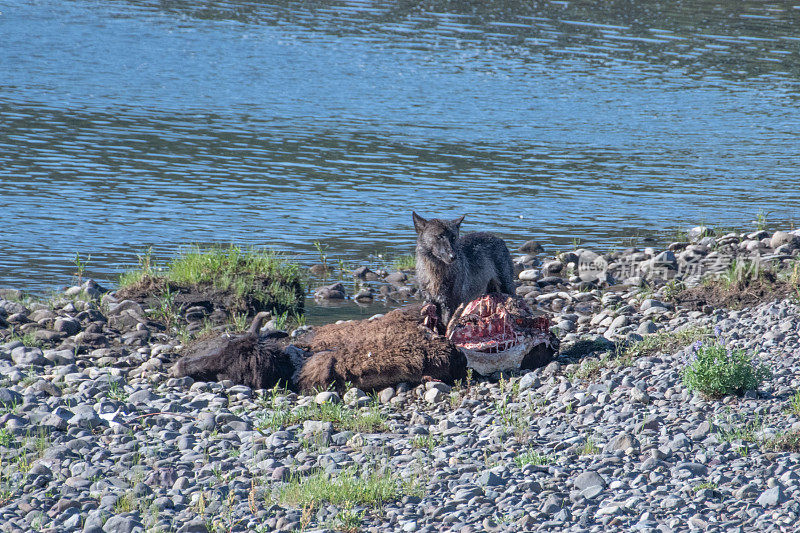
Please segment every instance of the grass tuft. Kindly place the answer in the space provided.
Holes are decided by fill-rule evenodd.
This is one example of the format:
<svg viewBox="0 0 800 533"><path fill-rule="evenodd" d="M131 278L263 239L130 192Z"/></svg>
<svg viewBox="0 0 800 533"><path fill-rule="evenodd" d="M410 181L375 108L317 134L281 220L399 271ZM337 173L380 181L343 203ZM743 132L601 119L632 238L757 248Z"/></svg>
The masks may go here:
<svg viewBox="0 0 800 533"><path fill-rule="evenodd" d="M541 454L537 451L532 449L514 457L514 461L520 468L530 464L538 466L541 466L549 464L553 462L553 458L549 455Z"/></svg>
<svg viewBox="0 0 800 533"><path fill-rule="evenodd" d="M706 489L715 490L718 488L718 484L716 482L706 481L696 485L691 489L695 492Z"/></svg>
<svg viewBox="0 0 800 533"><path fill-rule="evenodd" d="M758 263L746 260L733 260L727 269L719 275L719 281L723 287L730 290L741 286L752 280L757 280L763 274L764 270Z"/></svg>
<svg viewBox="0 0 800 533"><path fill-rule="evenodd" d="M800 415L800 391L796 391L791 397L789 403L790 403L789 408L790 412L796 415Z"/></svg>
<svg viewBox="0 0 800 533"><path fill-rule="evenodd" d="M598 377L604 368L616 368L630 366L640 357L654 355L658 353L669 353L710 335L710 329L703 327L693 327L677 331L661 332L646 336L643 340L626 345L621 344L616 347L614 354L605 353L598 358L586 358L570 378L589 379ZM597 344L598 350L606 345Z"/></svg>
<svg viewBox="0 0 800 533"><path fill-rule="evenodd" d="M413 448L418 449L424 449L428 451L428 453L432 453L436 447L442 443L442 439L443 438L428 434L430 435L418 435L414 437L411 444Z"/></svg>
<svg viewBox="0 0 800 533"><path fill-rule="evenodd" d="M365 510L357 511L348 507L338 512L331 525L335 531L340 531L346 533L355 533L362 530L362 522L365 514Z"/></svg>
<svg viewBox="0 0 800 533"><path fill-rule="evenodd" d="M416 267L416 256L411 254L404 254L406 255L401 255L394 259L392 266L397 270L414 270Z"/></svg>
<svg viewBox="0 0 800 533"><path fill-rule="evenodd" d="M20 335L13 330L10 336L6 342L18 341L22 342L24 346L31 347L43 347L44 343L36 338L34 332L28 332L22 335Z"/></svg>
<svg viewBox="0 0 800 533"><path fill-rule="evenodd" d="M341 404L328 403L320 404L313 404L293 409L286 406L276 406L264 412L257 421L257 428L263 430L268 428L275 429L300 424L307 420L314 420L332 423L339 430L350 430L356 432L375 432L386 431L388 427L387 423L388 417L380 411L379 407L373 406L365 411L355 411Z"/></svg>
<svg viewBox="0 0 800 533"><path fill-rule="evenodd" d="M774 451L778 452L782 451L789 452L800 452L800 431L795 430L778 434L776 436L766 440L763 444L766 449L770 451Z"/></svg>
<svg viewBox="0 0 800 533"><path fill-rule="evenodd" d="M352 467L335 474L317 472L306 477L294 476L278 492L278 498L281 503L306 508L315 508L325 503L347 507L360 506L379 508L385 503L397 500L406 495L420 495L421 489L416 479L404 480L397 474L390 471L381 472L372 468L368 472Z"/></svg>
<svg viewBox="0 0 800 533"><path fill-rule="evenodd" d="M578 451L578 455L594 455L600 453L600 448L596 443L593 437L588 437Z"/></svg>
<svg viewBox="0 0 800 533"><path fill-rule="evenodd" d="M136 509L136 505L135 498L132 492L126 492L117 498L114 507L114 514L117 514L130 512Z"/></svg>
<svg viewBox="0 0 800 533"><path fill-rule="evenodd" d="M645 336L642 340L622 348L618 356L632 360L640 357L654 355L658 353L670 353L711 335L711 330L706 327L689 327L678 331L660 332Z"/></svg>

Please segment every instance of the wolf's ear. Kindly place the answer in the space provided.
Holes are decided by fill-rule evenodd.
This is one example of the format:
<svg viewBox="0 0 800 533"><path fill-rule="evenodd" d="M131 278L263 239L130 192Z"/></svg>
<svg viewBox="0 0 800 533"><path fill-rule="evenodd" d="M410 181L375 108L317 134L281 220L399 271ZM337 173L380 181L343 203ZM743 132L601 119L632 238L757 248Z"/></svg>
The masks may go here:
<svg viewBox="0 0 800 533"><path fill-rule="evenodd" d="M454 228L459 229L461 224L463 221L466 215L462 215L462 216L456 219L454 219L450 222L456 227Z"/></svg>
<svg viewBox="0 0 800 533"><path fill-rule="evenodd" d="M417 233L421 233L424 229L428 221L417 214L416 212L412 211L412 216L414 224L415 230Z"/></svg>

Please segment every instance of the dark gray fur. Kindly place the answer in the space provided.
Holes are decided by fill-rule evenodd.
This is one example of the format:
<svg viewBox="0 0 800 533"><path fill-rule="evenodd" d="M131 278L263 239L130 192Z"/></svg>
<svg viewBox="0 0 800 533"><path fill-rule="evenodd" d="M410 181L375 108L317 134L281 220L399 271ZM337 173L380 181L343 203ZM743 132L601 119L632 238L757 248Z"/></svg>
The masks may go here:
<svg viewBox="0 0 800 533"><path fill-rule="evenodd" d="M510 254L503 240L489 233L481 232L458 235L464 216L453 220L425 219L413 212L414 227L417 233L416 258L416 268L417 278L426 300L437 305L444 326L446 326L455 309L461 304L468 302L489 292L500 292L513 295L515 291L513 266Z"/></svg>

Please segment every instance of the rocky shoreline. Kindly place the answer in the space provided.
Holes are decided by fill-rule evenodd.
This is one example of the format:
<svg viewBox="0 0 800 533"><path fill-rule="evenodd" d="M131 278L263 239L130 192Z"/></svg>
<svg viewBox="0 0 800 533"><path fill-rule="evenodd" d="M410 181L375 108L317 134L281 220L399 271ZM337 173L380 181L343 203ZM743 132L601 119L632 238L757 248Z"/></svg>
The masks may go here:
<svg viewBox="0 0 800 533"><path fill-rule="evenodd" d="M89 282L47 302L30 301L10 289L0 292L0 510L1 531L433 531L794 531L800 515L800 452L774 447L776 436L800 430L800 309L793 285L781 277L741 291L730 310L714 287L703 282L709 275L766 269L788 275L799 263L800 231L715 235L700 226L663 250L633 248L604 254L578 249L549 258L530 242L517 260L520 283L517 293L553 315L563 346L557 362L532 372L458 384L403 384L368 395L354 388L341 398L329 390L309 397L282 390L256 391L229 382L207 383L167 375L185 340L138 301L121 301ZM729 346L745 348L771 369L772 377L755 392L713 400L687 390L680 376L695 340L708 337L715 329ZM402 274L388 284L413 297L413 279ZM340 496L355 478L352 495Z"/></svg>

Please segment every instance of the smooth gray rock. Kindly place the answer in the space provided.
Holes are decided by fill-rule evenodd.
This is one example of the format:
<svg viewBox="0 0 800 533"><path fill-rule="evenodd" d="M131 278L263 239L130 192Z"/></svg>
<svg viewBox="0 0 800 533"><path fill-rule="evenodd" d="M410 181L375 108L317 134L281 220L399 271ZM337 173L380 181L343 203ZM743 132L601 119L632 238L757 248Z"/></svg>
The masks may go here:
<svg viewBox="0 0 800 533"><path fill-rule="evenodd" d="M439 403L445 399L446 395L442 391L437 388L432 388L434 389L427 390L424 396L425 401L431 404Z"/></svg>
<svg viewBox="0 0 800 533"><path fill-rule="evenodd" d="M345 299L347 294L344 285L338 282L333 284L317 288L314 292L314 297L317 299Z"/></svg>
<svg viewBox="0 0 800 533"><path fill-rule="evenodd" d="M44 357L43 352L40 348L36 347L21 346L13 349L11 352L12 361L17 365L26 366L34 365L39 366L44 366L53 363Z"/></svg>
<svg viewBox="0 0 800 533"><path fill-rule="evenodd" d="M477 484L483 486L489 486L489 487L502 485L504 482L502 478L493 472L489 471L485 471L479 475L476 481Z"/></svg>
<svg viewBox="0 0 800 533"><path fill-rule="evenodd" d="M777 248L782 245L789 244L795 242L796 236L788 232L784 231L776 231L772 236L770 240L770 248Z"/></svg>
<svg viewBox="0 0 800 533"><path fill-rule="evenodd" d="M644 300L643 300L640 306L640 312L644 312L648 310L653 307L658 307L664 309L668 308L667 304L664 303L659 300L649 298Z"/></svg>
<svg viewBox="0 0 800 533"><path fill-rule="evenodd" d="M775 487L765 490L759 497L755 502L763 507L773 507L778 505L784 501L784 500L780 485L775 486Z"/></svg>
<svg viewBox="0 0 800 533"><path fill-rule="evenodd" d="M69 425L77 426L86 429L92 429L109 424L99 416L90 405L79 405L74 408L74 414L68 421Z"/></svg>
<svg viewBox="0 0 800 533"><path fill-rule="evenodd" d="M119 515L115 515L110 517L103 527L103 531L106 533L132 533L141 531L142 533L144 530L144 526L139 522L130 517Z"/></svg>
<svg viewBox="0 0 800 533"><path fill-rule="evenodd" d="M624 451L630 448L639 448L640 444L638 440L635 437L628 433L621 433L612 439L604 446L603 451L605 453L612 453L619 450Z"/></svg>
<svg viewBox="0 0 800 533"><path fill-rule="evenodd" d="M708 472L708 467L702 464L690 462L681 462L676 465L675 470L687 470L692 474L696 476L705 476Z"/></svg>
<svg viewBox="0 0 800 533"><path fill-rule="evenodd" d="M80 330L80 322L70 317L62 317L55 320L54 326L54 330L66 334L68 337L77 334Z"/></svg>
<svg viewBox="0 0 800 533"><path fill-rule="evenodd" d="M66 349L60 350L54 349L52 350L45 350L43 353L44 357L56 365L67 365L75 363L76 359L74 350Z"/></svg>
<svg viewBox="0 0 800 533"><path fill-rule="evenodd" d="M395 389L392 387L387 387L380 392L379 396L379 400L381 404L385 404L389 403L391 399L395 396Z"/></svg>
<svg viewBox="0 0 800 533"><path fill-rule="evenodd" d="M637 329L637 333L641 335L647 335L655 333L658 331L658 327L654 322L650 320L646 320L639 325Z"/></svg>
<svg viewBox="0 0 800 533"><path fill-rule="evenodd" d="M537 373L533 372L529 372L520 378L519 385L519 391L521 392L530 389L534 389L538 388L541 384L540 380Z"/></svg>
<svg viewBox="0 0 800 533"><path fill-rule="evenodd" d="M130 312L138 316L144 316L145 312L141 305L137 302L132 300L124 300L116 304L109 305L108 316L116 316L121 314L126 311Z"/></svg>
<svg viewBox="0 0 800 533"><path fill-rule="evenodd" d="M712 429L712 425L707 421L702 421L698 426L691 434L691 438L696 441L702 441L711 433Z"/></svg>
<svg viewBox="0 0 800 533"><path fill-rule="evenodd" d="M307 420L303 422L303 433L308 434L312 434L326 432L330 433L333 428L333 424L330 422L326 422L314 420Z"/></svg>
<svg viewBox="0 0 800 533"><path fill-rule="evenodd" d="M606 482L602 476L596 472L592 471L587 471L578 475L573 482L573 486L578 490L582 491L590 487L599 486L604 489L607 485Z"/></svg>
<svg viewBox="0 0 800 533"><path fill-rule="evenodd" d="M157 397L148 389L142 389L131 393L128 397L128 402L135 404L147 404Z"/></svg>
<svg viewBox="0 0 800 533"><path fill-rule="evenodd" d="M23 402L23 398L22 395L15 391L8 388L0 388L0 405L6 408L10 409L16 406L21 406Z"/></svg>
<svg viewBox="0 0 800 533"><path fill-rule="evenodd" d="M336 404L341 403L341 399L339 395L335 392L331 391L325 391L318 393L315 397L315 401L317 404L330 403L334 403Z"/></svg>

